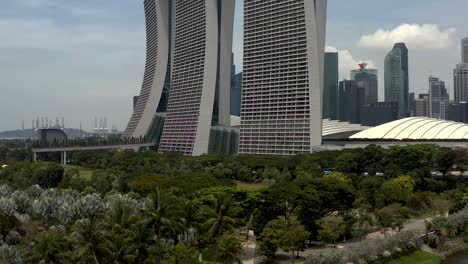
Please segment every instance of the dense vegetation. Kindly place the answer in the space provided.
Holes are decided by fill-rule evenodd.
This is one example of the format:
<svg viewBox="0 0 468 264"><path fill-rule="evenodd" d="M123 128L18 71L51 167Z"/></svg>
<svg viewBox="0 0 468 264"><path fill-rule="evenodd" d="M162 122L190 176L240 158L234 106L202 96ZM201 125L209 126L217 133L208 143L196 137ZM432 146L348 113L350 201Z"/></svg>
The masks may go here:
<svg viewBox="0 0 468 264"><path fill-rule="evenodd" d="M204 258L215 262L236 263L242 254L241 242L247 239L249 229L255 232L260 253L272 262L279 249L294 255L308 246L308 241L320 241L331 244L348 239L363 239L369 232L380 230L395 234L404 229L404 223L408 218L460 211L468 204L468 192L462 178L451 174L464 171L468 164L467 150L440 148L429 144L385 149L375 146L354 150L330 151L289 157L239 156L210 155L198 157L185 157L175 154L120 152L79 152L71 154L71 162L76 166L64 167L51 163L34 164L21 162L28 158L16 159L6 147L0 162L12 164L0 171L0 240L5 241L0 246L0 258L11 263L31 262L58 263L195 263L200 252ZM463 235L465 222L455 228L445 217L428 224L428 230L436 230L441 236L433 247L441 247L454 235ZM265 187L259 191L248 191L237 186L238 181ZM92 175L84 176L80 168L92 169ZM373 256L378 257L383 252L375 252ZM392 241L400 243L396 236ZM406 244L405 248L414 248Z"/></svg>

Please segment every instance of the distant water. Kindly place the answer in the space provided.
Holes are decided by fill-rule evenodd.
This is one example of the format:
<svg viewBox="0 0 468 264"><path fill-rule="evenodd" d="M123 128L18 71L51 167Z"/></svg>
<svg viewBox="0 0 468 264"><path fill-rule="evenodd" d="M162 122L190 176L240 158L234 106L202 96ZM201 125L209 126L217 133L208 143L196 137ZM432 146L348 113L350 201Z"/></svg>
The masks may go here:
<svg viewBox="0 0 468 264"><path fill-rule="evenodd" d="M468 262L468 251L463 251L448 257L447 260L444 261L443 264L467 264Z"/></svg>

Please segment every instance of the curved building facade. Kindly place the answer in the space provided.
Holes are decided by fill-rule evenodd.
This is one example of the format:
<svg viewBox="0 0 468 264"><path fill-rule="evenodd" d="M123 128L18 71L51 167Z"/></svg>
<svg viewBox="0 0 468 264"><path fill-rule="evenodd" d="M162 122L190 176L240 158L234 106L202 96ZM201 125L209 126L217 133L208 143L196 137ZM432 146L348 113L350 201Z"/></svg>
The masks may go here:
<svg viewBox="0 0 468 264"><path fill-rule="evenodd" d="M222 125L229 126L230 120L230 93L232 44L235 0L173 0L173 19L172 24L173 32L172 36L171 87L163 131L159 151L164 152L178 152L188 155L199 155L208 153L211 125Z"/></svg>
<svg viewBox="0 0 468 264"><path fill-rule="evenodd" d="M397 140L459 140L468 139L468 124L437 119L417 117L411 117L398 120L365 130L350 137L352 139L374 139Z"/></svg>
<svg viewBox="0 0 468 264"><path fill-rule="evenodd" d="M291 155L301 153L308 153L312 151L313 146L322 145L322 116L324 55L326 20L327 0L284 0L272 1L244 0L244 62L240 141L239 153L247 154Z"/></svg>
<svg viewBox="0 0 468 264"><path fill-rule="evenodd" d="M171 28L171 11L172 1L168 0L145 0L144 3L146 22L147 38L147 51L144 78L140 94L134 107L134 111L122 137L131 138L143 137L147 135L150 129L154 116L157 111L164 112L167 105L167 98L169 93L170 75L170 50Z"/></svg>

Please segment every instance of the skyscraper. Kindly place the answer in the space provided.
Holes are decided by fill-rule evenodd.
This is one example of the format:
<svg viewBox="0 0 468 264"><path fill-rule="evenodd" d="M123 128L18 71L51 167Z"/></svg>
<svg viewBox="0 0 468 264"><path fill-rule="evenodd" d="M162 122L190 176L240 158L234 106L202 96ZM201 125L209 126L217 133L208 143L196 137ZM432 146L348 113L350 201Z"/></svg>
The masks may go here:
<svg viewBox="0 0 468 264"><path fill-rule="evenodd" d="M230 126L230 105L232 54L232 46L235 0L173 0L173 19L172 52L173 56L170 93L160 145L160 152L178 152L188 155L199 155L208 153L211 125Z"/></svg>
<svg viewBox="0 0 468 264"><path fill-rule="evenodd" d="M143 83L140 95L134 100L134 111L123 137L127 138L148 136L157 143L160 151L180 152L187 155L198 155L208 153L212 126L218 126L215 130L223 131L224 127L230 127L230 113L231 71L234 70L232 62L232 44L235 0L144 0L147 34L147 56Z"/></svg>
<svg viewBox="0 0 468 264"><path fill-rule="evenodd" d="M396 43L393 48L385 58L385 102L397 102L399 105L399 118L403 118L408 116L409 112L409 89L408 56L408 49L404 43Z"/></svg>
<svg viewBox="0 0 468 264"><path fill-rule="evenodd" d="M429 94L420 94L418 99L415 99L415 112L414 116L417 117L428 117L429 115L428 110L429 112Z"/></svg>
<svg viewBox="0 0 468 264"><path fill-rule="evenodd" d="M467 37L463 39L462 40L461 46L462 58L462 63L468 63L468 37Z"/></svg>
<svg viewBox="0 0 468 264"><path fill-rule="evenodd" d="M449 96L444 82L435 77L431 76L429 78L429 113L432 118L442 119L446 120L448 118L449 100Z"/></svg>
<svg viewBox="0 0 468 264"><path fill-rule="evenodd" d="M287 155L312 152L313 146L322 144L322 113L325 35L326 21L327 0L282 0L272 1L244 0L244 56L243 89L240 140L239 152L245 154L260 154Z"/></svg>
<svg viewBox="0 0 468 264"><path fill-rule="evenodd" d="M336 120L338 117L337 113L338 109L338 57L338 53L326 52L325 55L324 80L323 103L323 118Z"/></svg>
<svg viewBox="0 0 468 264"><path fill-rule="evenodd" d="M242 73L237 73L239 74L234 74L232 78L231 89L231 115L238 116L240 116L241 107L242 87Z"/></svg>
<svg viewBox="0 0 468 264"><path fill-rule="evenodd" d="M365 103L368 104L378 103L378 71L375 69L366 69L367 63L363 63L359 65L360 69L354 70L351 71L351 79L357 81L359 87L363 88L365 92Z"/></svg>
<svg viewBox="0 0 468 264"><path fill-rule="evenodd" d="M366 126L376 126L390 122L398 119L398 104L394 102L378 102L371 104L367 104L361 107L360 120L359 124Z"/></svg>
<svg viewBox="0 0 468 264"><path fill-rule="evenodd" d="M147 48L146 63L143 82L140 95L134 99L134 110L123 136L126 138L136 138L146 136L149 131L157 110L164 112L167 105L167 97L169 92L170 74L170 64L171 58L170 54L171 30L171 13L172 0L145 0L144 3L146 22L147 39L146 44Z"/></svg>
<svg viewBox="0 0 468 264"><path fill-rule="evenodd" d="M411 93L409 93L409 112L411 117L415 116L415 93L413 92Z"/></svg>
<svg viewBox="0 0 468 264"><path fill-rule="evenodd" d="M365 106L365 92L364 88L358 86L358 82L351 80L345 80L339 82L339 120L354 123L359 124L361 120L360 116L361 112L361 107Z"/></svg>
<svg viewBox="0 0 468 264"><path fill-rule="evenodd" d="M460 63L462 64L458 64L454 70L454 97L455 103L466 102L468 102L468 63Z"/></svg>

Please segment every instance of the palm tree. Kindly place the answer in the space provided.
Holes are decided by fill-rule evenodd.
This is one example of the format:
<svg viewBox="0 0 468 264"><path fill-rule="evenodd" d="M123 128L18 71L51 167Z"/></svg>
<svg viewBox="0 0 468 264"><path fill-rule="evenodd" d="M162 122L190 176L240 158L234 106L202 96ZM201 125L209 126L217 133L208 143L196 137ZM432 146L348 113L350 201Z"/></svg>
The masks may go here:
<svg viewBox="0 0 468 264"><path fill-rule="evenodd" d="M240 257L243 253L243 251L241 243L239 237L231 233L228 233L223 235L217 243L218 245L218 254L219 258L223 261L224 264L234 264L236 263L241 264L242 262L240 258Z"/></svg>
<svg viewBox="0 0 468 264"><path fill-rule="evenodd" d="M122 233L119 233L111 231L108 235L104 243L103 248L106 253L106 258L107 262L115 264L126 263L135 263L135 259L137 258L137 251L135 245L131 239L131 238Z"/></svg>
<svg viewBox="0 0 468 264"><path fill-rule="evenodd" d="M179 213L178 202L174 201L175 197L168 193L160 191L158 187L150 196L145 208L144 213L146 221L154 230L156 236L156 240L159 242L161 239L161 233L164 228L172 225L172 222Z"/></svg>
<svg viewBox="0 0 468 264"><path fill-rule="evenodd" d="M100 253L102 250L102 244L104 240L104 234L98 224L94 222L89 219L84 219L77 222L72 228L73 232L71 236L73 244L74 250L78 257L87 263L100 263L99 259Z"/></svg>
<svg viewBox="0 0 468 264"><path fill-rule="evenodd" d="M236 214L238 213L239 209L235 204L230 194L217 192L219 193L215 194L209 202L209 206L203 208L206 221L202 225L203 230L207 230L206 233L210 238L214 238L218 241L220 241L220 238L224 231L232 230L236 225L238 221L236 218ZM218 243L216 243L215 263L217 263L218 247Z"/></svg>
<svg viewBox="0 0 468 264"><path fill-rule="evenodd" d="M46 264L51 263L56 263L62 253L66 247L64 240L54 235L48 233L44 233L34 238L31 249L29 257L31 263L42 263Z"/></svg>
<svg viewBox="0 0 468 264"><path fill-rule="evenodd" d="M132 214L132 210L124 201L118 200L120 201L115 202L109 210L104 217L103 226L107 230L119 233L128 233L128 230L135 224L136 220L136 215Z"/></svg>
<svg viewBox="0 0 468 264"><path fill-rule="evenodd" d="M134 245L137 252L135 263L142 264L149 255L149 249L150 245L155 244L154 235L150 228L149 229L145 223L141 221L132 229L132 240Z"/></svg>

